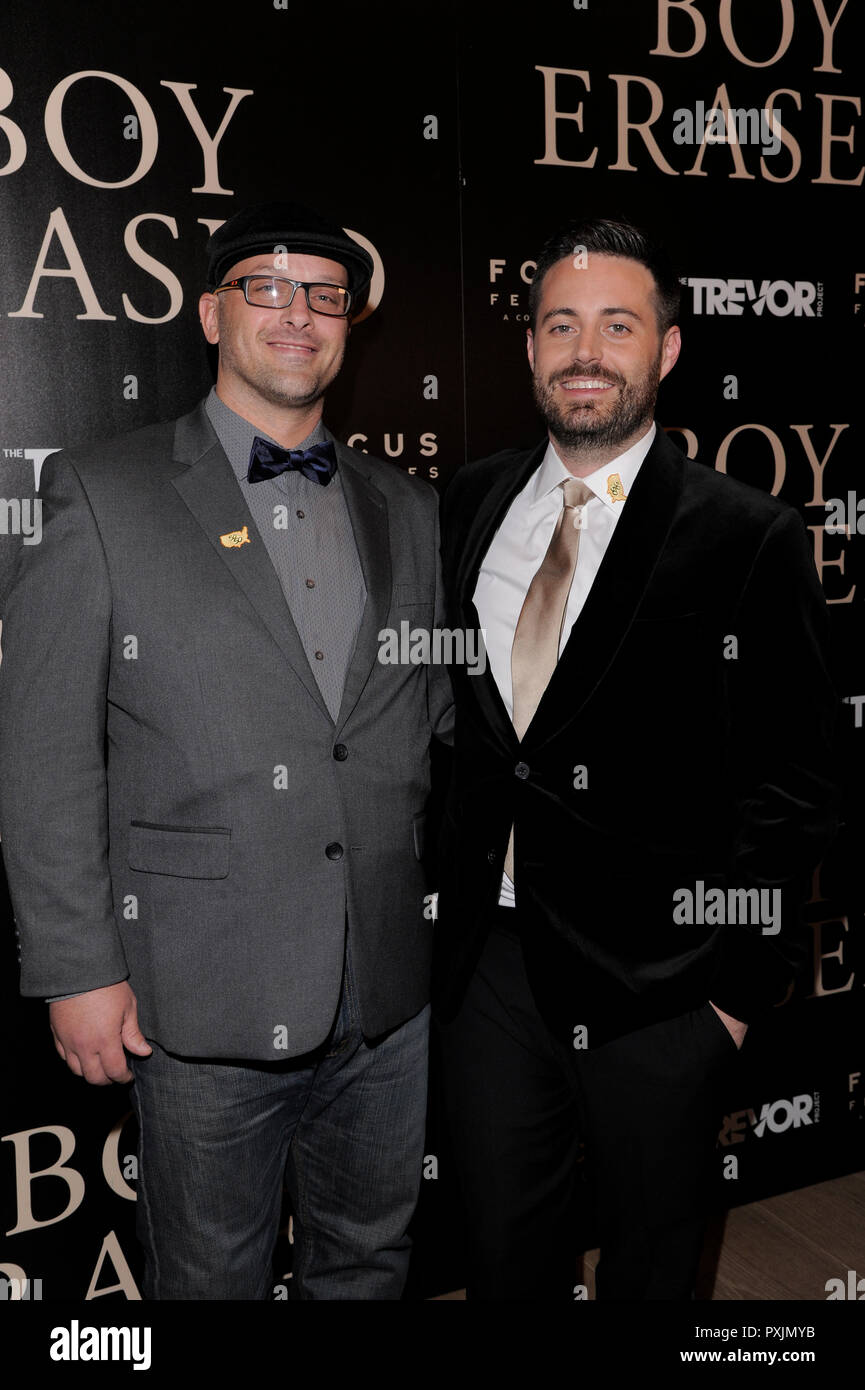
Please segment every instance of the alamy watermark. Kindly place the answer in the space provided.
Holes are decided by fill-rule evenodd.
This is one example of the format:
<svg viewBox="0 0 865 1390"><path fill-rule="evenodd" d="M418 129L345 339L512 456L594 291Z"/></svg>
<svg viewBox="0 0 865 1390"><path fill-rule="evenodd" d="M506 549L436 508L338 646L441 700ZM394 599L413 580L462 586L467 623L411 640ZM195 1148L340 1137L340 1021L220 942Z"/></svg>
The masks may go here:
<svg viewBox="0 0 865 1390"><path fill-rule="evenodd" d="M0 1301L42 1301L42 1278L32 1279L26 1277L12 1277L0 1276Z"/></svg>
<svg viewBox="0 0 865 1390"><path fill-rule="evenodd" d="M858 1277L856 1270L846 1270L846 1278L837 1277L828 1279L824 1286L827 1297L827 1301L838 1300L865 1301L865 1278Z"/></svg>
<svg viewBox="0 0 865 1390"><path fill-rule="evenodd" d="M23 498L0 498L0 534L5 535L10 534L21 535L26 546L40 543L42 535L42 499L38 497L34 498L27 497Z"/></svg>
<svg viewBox="0 0 865 1390"><path fill-rule="evenodd" d="M73 1319L69 1327L60 1325L52 1329L49 1356L54 1361L124 1361L133 1363L133 1371L148 1370L151 1365L152 1328L144 1326L81 1326L77 1319Z"/></svg>
<svg viewBox="0 0 865 1390"><path fill-rule="evenodd" d="M846 498L833 497L823 503L828 514L824 527L826 532L832 534L865 534L865 497L858 497L854 490L848 490Z"/></svg>
<svg viewBox="0 0 865 1390"><path fill-rule="evenodd" d="M681 888L673 892L673 922L678 925L761 925L763 935L775 935L781 931L781 891L777 889L712 888L706 889L704 881L697 880L693 889Z"/></svg>
<svg viewBox="0 0 865 1390"><path fill-rule="evenodd" d="M466 665L469 675L483 675L486 669L485 630L412 627L408 619L399 623L399 629L385 628L378 632L379 649L378 659L382 664L405 665Z"/></svg>
<svg viewBox="0 0 865 1390"><path fill-rule="evenodd" d="M718 144L760 145L762 154L773 155L779 153L782 144L780 114L776 108L707 108L701 99L693 109L679 108L675 110L673 137L675 143L689 145Z"/></svg>

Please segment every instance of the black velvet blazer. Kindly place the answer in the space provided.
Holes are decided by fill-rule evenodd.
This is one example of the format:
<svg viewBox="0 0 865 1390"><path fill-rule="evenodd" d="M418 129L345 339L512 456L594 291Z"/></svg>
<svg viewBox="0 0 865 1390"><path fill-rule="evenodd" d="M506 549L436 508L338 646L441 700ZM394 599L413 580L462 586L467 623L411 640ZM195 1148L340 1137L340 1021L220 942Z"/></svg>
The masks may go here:
<svg viewBox="0 0 865 1390"><path fill-rule="evenodd" d="M809 878L836 826L831 750L838 702L826 665L827 612L802 520L788 504L685 457L660 429L636 479L592 588L530 726L519 743L492 676L453 668L457 705L454 770L443 821L434 998L440 1018L453 1017L479 955L497 898L510 826L515 826L515 877L530 980L564 1030L586 1023L594 1043L711 1001L746 1022L785 997L804 948L801 909ZM451 627L480 628L472 600L480 564L513 499L543 459L546 440L529 452L506 451L460 469L442 506L444 579ZM780 905L780 918L755 920L758 895L731 899L731 888L769 889L761 903ZM693 895L693 921L681 922L684 889ZM712 888L725 916L704 908Z"/></svg>

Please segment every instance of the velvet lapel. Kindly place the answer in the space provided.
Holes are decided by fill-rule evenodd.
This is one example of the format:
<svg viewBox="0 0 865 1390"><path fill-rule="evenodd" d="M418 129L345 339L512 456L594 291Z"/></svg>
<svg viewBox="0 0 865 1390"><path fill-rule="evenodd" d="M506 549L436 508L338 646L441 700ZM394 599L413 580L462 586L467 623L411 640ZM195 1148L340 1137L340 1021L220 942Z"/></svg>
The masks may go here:
<svg viewBox="0 0 865 1390"><path fill-rule="evenodd" d="M203 408L199 408L177 421L174 459L188 466L171 481L219 557L263 621L298 677L326 718L332 722L311 670L277 575L230 465ZM248 526L252 543L234 548L223 547L219 536Z"/></svg>

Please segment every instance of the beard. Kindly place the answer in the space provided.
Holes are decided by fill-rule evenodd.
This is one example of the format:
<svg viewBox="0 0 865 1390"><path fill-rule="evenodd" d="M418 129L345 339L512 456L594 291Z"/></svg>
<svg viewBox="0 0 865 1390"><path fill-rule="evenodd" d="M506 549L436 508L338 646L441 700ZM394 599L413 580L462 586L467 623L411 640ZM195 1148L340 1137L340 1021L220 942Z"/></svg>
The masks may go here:
<svg viewBox="0 0 865 1390"><path fill-rule="evenodd" d="M618 373L605 370L588 370L577 363L544 381L534 375L533 384L535 402L547 425L552 438L565 449L593 451L617 447L624 443L652 418L660 381L659 371L662 353L660 347L656 359L641 377L628 381ZM599 401L589 400L565 404L556 396L555 384L571 377L595 378L609 381L619 388L618 402L607 407Z"/></svg>

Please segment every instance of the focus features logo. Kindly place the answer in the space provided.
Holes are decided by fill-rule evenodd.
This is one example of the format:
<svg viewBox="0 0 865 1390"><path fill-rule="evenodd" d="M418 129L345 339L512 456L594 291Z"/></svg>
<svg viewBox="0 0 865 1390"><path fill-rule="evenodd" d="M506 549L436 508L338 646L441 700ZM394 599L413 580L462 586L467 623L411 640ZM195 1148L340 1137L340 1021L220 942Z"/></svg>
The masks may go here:
<svg viewBox="0 0 865 1390"><path fill-rule="evenodd" d="M528 290L536 269L536 262L530 258L518 262L499 257L491 257L488 262L489 270L489 306L499 311L503 321L529 322L528 306Z"/></svg>
<svg viewBox="0 0 865 1390"><path fill-rule="evenodd" d="M822 317L823 301L823 282L777 280L725 279L709 277L681 277L681 283L691 290L692 312L696 315L727 315L740 316L749 311L759 316L766 312L775 317Z"/></svg>

